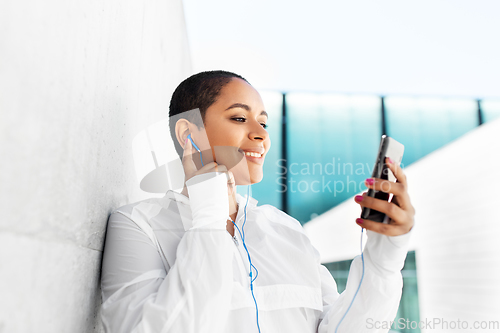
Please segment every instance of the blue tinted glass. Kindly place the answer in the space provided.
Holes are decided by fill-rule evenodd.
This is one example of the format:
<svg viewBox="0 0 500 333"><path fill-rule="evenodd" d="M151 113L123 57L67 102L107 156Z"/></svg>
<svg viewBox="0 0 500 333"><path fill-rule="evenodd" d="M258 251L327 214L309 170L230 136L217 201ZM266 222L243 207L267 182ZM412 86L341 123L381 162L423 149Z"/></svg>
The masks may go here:
<svg viewBox="0 0 500 333"><path fill-rule="evenodd" d="M447 99L427 98L385 97L387 134L405 145L405 150L402 165L406 166L464 134L478 125L477 102L471 99Z"/></svg>
<svg viewBox="0 0 500 333"><path fill-rule="evenodd" d="M481 102L481 106L483 118L483 122L488 122L498 118L500 118L500 100L482 100Z"/></svg>
<svg viewBox="0 0 500 333"><path fill-rule="evenodd" d="M400 319L406 322L413 322L418 323L420 319L419 307L418 290L417 269L416 264L415 251L409 251L406 258L404 266L401 272L403 279L403 286L400 304L395 321L395 323L401 323ZM330 272L335 279L337 286L338 292L341 293L346 289L347 280L352 260L340 261L323 264ZM410 332L415 333L420 332L420 329L407 326L406 329L390 330L390 332Z"/></svg>
<svg viewBox="0 0 500 333"><path fill-rule="evenodd" d="M381 125L380 98L373 96L362 96L333 94L289 93L287 97L287 125L288 177L287 182L289 214L298 219L301 223L305 223L314 215L323 213L346 199L365 189L364 182L371 174L381 135Z"/></svg>
<svg viewBox="0 0 500 333"><path fill-rule="evenodd" d="M259 92L263 100L265 110L268 114L267 128L271 141L271 147L266 156L263 171L264 176L261 182L252 185L251 190L251 196L258 200L258 205L269 204L281 209L281 188L278 183L278 179L282 169L279 168L279 159L281 158L282 140L281 136L282 130L282 94L278 92L264 92ZM238 186L237 192L244 196L247 190L246 186Z"/></svg>

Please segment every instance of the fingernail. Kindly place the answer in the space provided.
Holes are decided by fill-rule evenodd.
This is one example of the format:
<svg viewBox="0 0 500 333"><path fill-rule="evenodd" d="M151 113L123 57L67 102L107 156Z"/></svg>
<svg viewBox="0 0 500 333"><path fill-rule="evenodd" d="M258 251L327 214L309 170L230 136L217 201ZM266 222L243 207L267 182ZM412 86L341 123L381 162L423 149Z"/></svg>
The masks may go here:
<svg viewBox="0 0 500 333"><path fill-rule="evenodd" d="M369 178L364 181L369 185L373 185L374 184L374 180L373 178Z"/></svg>
<svg viewBox="0 0 500 333"><path fill-rule="evenodd" d="M387 157L389 163L392 164L394 163L392 159L389 157Z"/></svg>
<svg viewBox="0 0 500 333"><path fill-rule="evenodd" d="M359 195L356 195L355 198L356 203L357 202L361 202L363 200L363 196Z"/></svg>
<svg viewBox="0 0 500 333"><path fill-rule="evenodd" d="M186 138L185 143L186 145L188 141L188 138Z"/></svg>
<svg viewBox="0 0 500 333"><path fill-rule="evenodd" d="M357 218L356 221L356 223L361 224L363 223L363 220L361 218Z"/></svg>

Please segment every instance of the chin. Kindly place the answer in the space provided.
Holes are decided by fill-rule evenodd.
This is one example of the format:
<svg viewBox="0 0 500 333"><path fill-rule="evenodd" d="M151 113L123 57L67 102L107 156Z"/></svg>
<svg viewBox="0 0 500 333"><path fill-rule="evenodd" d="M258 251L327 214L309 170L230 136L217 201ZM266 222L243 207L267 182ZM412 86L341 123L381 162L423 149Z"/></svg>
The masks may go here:
<svg viewBox="0 0 500 333"><path fill-rule="evenodd" d="M256 175L252 175L251 178L251 183L253 184L261 182L263 178L263 176L262 172Z"/></svg>
<svg viewBox="0 0 500 333"><path fill-rule="evenodd" d="M231 170L234 176L236 185L249 185L261 182L263 178L263 169L262 165L255 165L252 163L247 163L246 160L243 160L243 163L240 163L235 167Z"/></svg>
<svg viewBox="0 0 500 333"><path fill-rule="evenodd" d="M262 172L258 173L253 173L249 175L248 174L244 175L238 175L234 174L235 180L235 184L238 185L250 185L261 182L263 178L263 176Z"/></svg>

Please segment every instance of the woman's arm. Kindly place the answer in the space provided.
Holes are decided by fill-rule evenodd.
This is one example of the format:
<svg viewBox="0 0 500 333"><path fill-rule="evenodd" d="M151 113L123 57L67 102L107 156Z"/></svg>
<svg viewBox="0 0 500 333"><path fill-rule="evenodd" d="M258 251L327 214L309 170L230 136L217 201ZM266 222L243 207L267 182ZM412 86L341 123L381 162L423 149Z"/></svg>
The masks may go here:
<svg viewBox="0 0 500 333"><path fill-rule="evenodd" d="M355 220L360 226L367 229L368 239L362 257L358 256L352 262L345 291L337 297L336 285L331 276L324 266L320 268L324 300L324 310L318 330L319 333L342 332L371 332L388 331L388 329L378 329L394 320L398 308L402 290L402 279L400 271L403 267L406 256L410 232L413 226L415 210L411 204L407 189L407 180L401 168L388 158L386 163L397 179L396 183L385 181L381 179L372 179L366 183L369 188L394 194L391 202L369 197L365 195L355 197L355 201L362 206L375 209L384 213L390 218L387 224L361 219ZM362 278L362 282L354 302L352 302ZM364 261L364 276L363 273L363 259Z"/></svg>
<svg viewBox="0 0 500 333"><path fill-rule="evenodd" d="M410 235L406 234L399 236L391 237L368 231L368 240L363 253L365 269L363 280L359 291L351 307L342 322L338 325L351 303L358 288L363 272L361 256L354 258L350 268L346 289L342 294L338 294L336 284L332 276L325 266L319 265L320 274L322 282L322 289L324 309L318 329L318 333L349 332L384 332L388 330L377 330L375 323L390 322L395 318L399 304L402 290L402 279L400 271L402 269L407 252L407 246ZM319 254L317 258L319 264Z"/></svg>
<svg viewBox="0 0 500 333"><path fill-rule="evenodd" d="M233 257L234 243L226 228L228 212L227 187L227 177L225 173L196 175L186 183L190 197L190 202L193 215L193 227L186 231L177 248L177 259L166 275L158 251L148 237L130 221L125 221L114 213L111 218L106 241L102 283L104 303L102 310L103 322L108 332L222 332L227 319L230 304L233 279Z"/></svg>

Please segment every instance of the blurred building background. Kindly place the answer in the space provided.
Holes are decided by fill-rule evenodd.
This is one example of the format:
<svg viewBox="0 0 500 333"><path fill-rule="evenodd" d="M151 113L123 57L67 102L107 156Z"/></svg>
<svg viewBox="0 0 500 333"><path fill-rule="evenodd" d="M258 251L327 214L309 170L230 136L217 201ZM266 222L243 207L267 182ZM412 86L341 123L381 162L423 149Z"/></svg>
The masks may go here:
<svg viewBox="0 0 500 333"><path fill-rule="evenodd" d="M402 2L394 0L344 2L317 0L306 2L223 0L114 1L102 3L51 0L42 4L31 0L5 1L0 5L0 151L5 158L0 165L0 279L0 332L101 332L99 274L107 216L116 207L152 196L161 196L180 172L168 133L167 111L172 90L186 77L201 70L223 69L236 72L249 80L260 91L270 117L268 126L273 146L266 159L264 181L252 186L252 195L262 204L273 204L300 221L343 291L350 262L359 252L360 228L353 222L360 212L352 197L365 190L363 181L370 176L381 134L390 135L405 145L403 165L408 176L410 196L417 212L410 250L403 273L405 287L398 317L412 321L436 320L486 323L500 320L500 254L497 238L500 222L494 210L499 201L500 169L500 45L498 40L500 4L495 0ZM140 190L145 179L168 164L165 183L147 180L155 189ZM432 332L412 328L393 330L399 332ZM461 332L495 331L468 327ZM453 332L458 329L438 327L434 331Z"/></svg>
<svg viewBox="0 0 500 333"><path fill-rule="evenodd" d="M500 277L499 247L496 243L499 219L492 210L500 200L498 174L500 163L499 143L500 117L500 44L494 42L500 25L495 17L500 11L500 3L492 1L434 1L404 2L388 0L343 2L314 0L307 3L271 1L215 1L185 0L187 26L194 71L224 68L242 75L261 91L270 118L268 122L272 147L266 158L264 181L252 186L252 194L262 204L273 204L299 220L322 255L322 260L337 280L339 291L343 290L352 258L360 253L359 245L360 229L354 222L360 212L352 197L365 190L364 179L370 178L381 134L387 134L406 145L402 164L409 179L409 192L417 212L411 247L403 272L404 284L403 296L397 319L415 323L441 319L443 325L436 323L435 328L395 327L394 332L455 332L457 320L466 321L471 325L463 332L496 331L470 327L475 323L485 325L490 321L500 322L500 290L496 284Z"/></svg>

